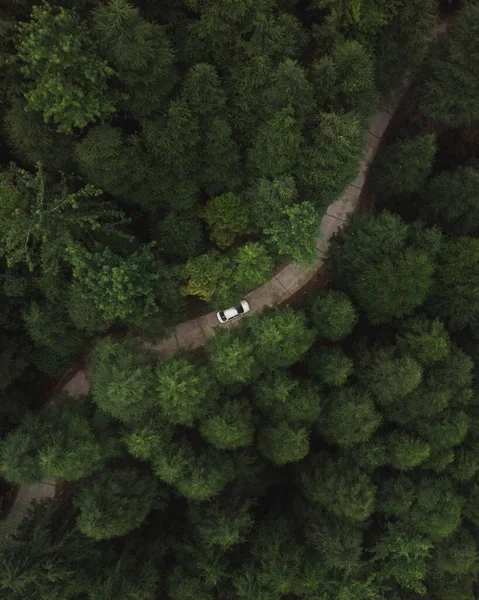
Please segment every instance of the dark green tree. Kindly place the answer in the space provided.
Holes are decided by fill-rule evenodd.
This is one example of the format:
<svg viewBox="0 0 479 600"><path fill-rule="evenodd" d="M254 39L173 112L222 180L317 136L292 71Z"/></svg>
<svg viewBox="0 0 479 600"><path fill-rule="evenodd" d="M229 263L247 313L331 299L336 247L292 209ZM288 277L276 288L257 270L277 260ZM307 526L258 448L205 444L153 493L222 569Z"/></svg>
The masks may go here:
<svg viewBox="0 0 479 600"><path fill-rule="evenodd" d="M340 446L345 447L368 441L381 424L382 419L381 414L377 411L369 393L353 387L345 387L328 397L321 419L318 423L319 430L328 438Z"/></svg>
<svg viewBox="0 0 479 600"><path fill-rule="evenodd" d="M301 131L299 127L292 108L288 107L279 111L265 123L259 127L257 137L249 155L252 172L259 176L273 179L289 173L294 169L299 157L300 146L302 141Z"/></svg>
<svg viewBox="0 0 479 600"><path fill-rule="evenodd" d="M310 501L320 505L341 519L348 519L354 521L362 521L368 518L374 510L375 498L375 488L369 476L344 457L334 459L326 454L320 452L312 458L309 465L301 473L301 480L305 496Z"/></svg>
<svg viewBox="0 0 479 600"><path fill-rule="evenodd" d="M466 235L475 233L479 227L479 170L471 166L464 166L451 170L446 170L437 175L429 181L426 199L421 215L430 222L439 224L446 233L457 235Z"/></svg>
<svg viewBox="0 0 479 600"><path fill-rule="evenodd" d="M277 371L269 374L256 384L254 403L267 419L278 422L283 421L292 424L301 424L313 423L318 420L321 410L320 392L319 387L307 380L299 381L283 371Z"/></svg>
<svg viewBox="0 0 479 600"><path fill-rule="evenodd" d="M113 127L105 124L96 126L90 129L85 137L74 145L74 154L76 162L80 171L90 183L111 194L124 200L133 201L138 197L138 189L145 179L148 173L141 148L136 136L125 136L119 127Z"/></svg>
<svg viewBox="0 0 479 600"><path fill-rule="evenodd" d="M141 421L157 404L155 392L155 379L148 357L128 342L106 338L96 343L92 357L92 392L94 401L102 410L116 418L128 423Z"/></svg>
<svg viewBox="0 0 479 600"><path fill-rule="evenodd" d="M381 153L379 159L374 167L372 179L375 191L384 196L402 196L417 193L422 191L432 170L437 146L435 136L430 134L425 134L410 138L402 139L387 147L385 151Z"/></svg>
<svg viewBox="0 0 479 600"><path fill-rule="evenodd" d="M421 87L420 109L428 117L447 127L467 127L475 124L479 119L479 114L475 100L478 90L479 57L475 41L477 32L479 28L479 7L472 3L468 3L460 10L456 19L449 29L448 34L440 40L438 49L427 62L425 80Z"/></svg>
<svg viewBox="0 0 479 600"><path fill-rule="evenodd" d="M233 546L245 541L248 534L252 528L254 522L249 501L242 503L233 498L225 498L223 499L216 499L206 504L196 504L190 506L190 518L201 541L207 546L217 546L223 550L227 550Z"/></svg>
<svg viewBox="0 0 479 600"><path fill-rule="evenodd" d="M400 470L409 470L415 468L429 458L430 452L430 447L428 443L420 438L403 431L396 431L387 438L390 464Z"/></svg>
<svg viewBox="0 0 479 600"><path fill-rule="evenodd" d="M68 248L68 256L73 268L73 276L77 290L84 300L92 303L106 323L123 322L131 324L139 323L158 312L156 298L159 294L161 282L168 278L164 268L157 260L150 246L144 245L128 256L124 257L111 251L108 247L101 248L96 252L88 252L83 246L70 244Z"/></svg>
<svg viewBox="0 0 479 600"><path fill-rule="evenodd" d="M407 75L406 70L414 68L422 62L430 44L430 34L436 18L437 8L437 0L402 0L394 5L396 9L391 20L379 30L375 53L377 80L380 90L385 93L398 88L404 81Z"/></svg>
<svg viewBox="0 0 479 600"><path fill-rule="evenodd" d="M393 347L379 349L373 352L364 360L360 375L362 382L373 394L379 404L387 405L406 396L419 386L422 380L423 372L421 365L414 359L408 356L398 356Z"/></svg>
<svg viewBox="0 0 479 600"><path fill-rule="evenodd" d="M311 70L315 94L320 110L327 112L343 111L358 114L366 121L373 112L376 102L376 93L374 77L374 65L372 57L358 41L349 40L336 44L332 52L312 64Z"/></svg>
<svg viewBox="0 0 479 600"><path fill-rule="evenodd" d="M216 197L207 202L202 215L211 231L210 238L220 248L225 248L231 246L234 242L236 237L248 231L248 213L240 196L231 193L227 193Z"/></svg>
<svg viewBox="0 0 479 600"><path fill-rule="evenodd" d="M221 80L214 66L204 63L197 63L189 69L184 78L183 83L183 97L188 104L192 112L200 117L200 119L204 119L222 112L226 101L226 97L221 85Z"/></svg>
<svg viewBox="0 0 479 600"><path fill-rule="evenodd" d="M121 211L114 209L112 205L100 199L101 192L92 186L88 185L74 192L74 178L65 178L57 185L44 174L42 167L38 166L35 175L13 165L9 169L0 175L0 238L3 247L1 251L10 267L23 262L32 271L41 264L44 271L51 273L58 271L60 261L64 260L67 246L74 240L90 243L98 233L118 239L128 240L129 236L122 231L120 227L128 221Z"/></svg>
<svg viewBox="0 0 479 600"><path fill-rule="evenodd" d="M137 528L141 525L151 510L154 502L158 495L158 489L156 481L151 475L139 472L132 468L105 471L95 477L95 480L84 486L77 494L74 501L80 512L77 521L78 527L83 534L96 540L101 540L124 535Z"/></svg>
<svg viewBox="0 0 479 600"><path fill-rule="evenodd" d="M246 447L252 445L255 431L254 421L252 411L248 400L244 399L238 400L228 400L223 404L218 407L213 408L211 414L206 417L200 424L199 430L204 439L216 448L225 449L232 449Z"/></svg>
<svg viewBox="0 0 479 600"><path fill-rule="evenodd" d="M398 216L383 212L378 215L358 214L353 216L346 227L330 241L329 262L335 280L351 294L373 323L387 322L393 317L400 317L410 313L419 305L424 302L431 289L435 267L434 259L441 242L440 233L436 230L423 229L420 225L414 228L407 225Z"/></svg>
<svg viewBox="0 0 479 600"><path fill-rule="evenodd" d="M329 204L337 200L350 182L356 177L359 167L363 142L363 130L360 117L352 112L332 112L320 114L320 124L312 130L312 143L304 147L298 170L298 186L302 196L315 205L320 211L324 212Z"/></svg>
<svg viewBox="0 0 479 600"><path fill-rule="evenodd" d="M475 323L479 310L479 298L476 283L479 277L479 240L471 237L451 238L445 241L439 257L435 290L430 302L431 312L445 321L448 329L455 331L463 329L467 326Z"/></svg>
<svg viewBox="0 0 479 600"><path fill-rule="evenodd" d="M10 483L23 484L38 483L43 477L43 473L40 466L39 453L43 441L40 435L41 427L38 417L28 412L20 426L8 434L2 441L0 447L0 469L3 479Z"/></svg>
<svg viewBox="0 0 479 600"><path fill-rule="evenodd" d="M345 384L348 378L353 372L353 363L352 359L348 357L340 347L329 347L313 349L308 358L308 371L310 376L322 383L327 385L340 387Z"/></svg>
<svg viewBox="0 0 479 600"><path fill-rule="evenodd" d="M378 563L384 579L392 578L403 588L421 594L426 592L424 581L427 570L427 560L430 556L433 545L426 536L411 532L408 528L406 523L399 521L387 524L387 528L373 549L373 560Z"/></svg>
<svg viewBox="0 0 479 600"><path fill-rule="evenodd" d="M59 520L56 502L47 501L40 504L32 505L14 536L2 536L0 547L0 588L4 597L13 600L26 598L75 600L89 592L92 580L100 574L104 563L102 553L70 523L70 515Z"/></svg>
<svg viewBox="0 0 479 600"><path fill-rule="evenodd" d="M249 242L239 247L233 257L234 267L233 281L237 290L243 293L251 291L260 286L271 278L273 274L273 260L265 246L260 242Z"/></svg>
<svg viewBox="0 0 479 600"><path fill-rule="evenodd" d="M281 422L277 424L261 428L259 431L259 437L258 442L259 448L263 455L277 465L282 465L302 460L309 452L309 431L304 427L296 425L291 425L287 422Z"/></svg>
<svg viewBox="0 0 479 600"><path fill-rule="evenodd" d="M213 338L207 342L206 349L208 353L209 361L214 374L219 383L223 385L248 383L256 379L259 374L259 370L257 366L252 343L242 336L238 335L234 332L217 332Z"/></svg>
<svg viewBox="0 0 479 600"><path fill-rule="evenodd" d="M352 331L357 321L357 313L352 303L346 294L338 291L330 290L326 294L318 296L315 300L311 310L312 319L318 333L318 337L328 340L334 341L338 341L348 336Z"/></svg>
<svg viewBox="0 0 479 600"><path fill-rule="evenodd" d="M173 87L176 80L173 52L163 27L141 17L139 10L126 0L112 0L111 2L97 6L93 12L92 31L105 58L115 70L123 92L123 101L125 108L137 116L146 116L163 107L164 99Z"/></svg>
<svg viewBox="0 0 479 600"><path fill-rule="evenodd" d="M447 331L441 321L422 318L416 318L406 324L403 335L398 337L398 345L411 355L423 365L428 366L441 360L447 357L450 347L450 339Z"/></svg>
<svg viewBox="0 0 479 600"><path fill-rule="evenodd" d="M253 344L255 354L259 363L263 368L272 369L290 366L299 360L307 351L313 343L315 336L315 332L307 327L305 316L302 312L293 310L289 308L273 309L255 319L246 320L246 326L250 339Z"/></svg>

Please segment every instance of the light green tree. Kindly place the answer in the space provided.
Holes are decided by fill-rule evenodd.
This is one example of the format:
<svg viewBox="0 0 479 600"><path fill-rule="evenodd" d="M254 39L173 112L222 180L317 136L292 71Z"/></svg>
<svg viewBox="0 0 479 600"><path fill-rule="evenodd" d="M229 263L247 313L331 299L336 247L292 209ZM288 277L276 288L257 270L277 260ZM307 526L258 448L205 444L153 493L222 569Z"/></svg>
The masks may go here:
<svg viewBox="0 0 479 600"><path fill-rule="evenodd" d="M159 364L156 370L156 388L160 408L165 417L173 424L193 425L194 421L206 414L213 390L208 375L207 370L203 367L194 365L183 358L170 358Z"/></svg>
<svg viewBox="0 0 479 600"><path fill-rule="evenodd" d="M51 121L57 125L59 131L69 133L75 128L83 128L95 120L107 118L115 111L115 102L107 94L108 80L115 72L100 56L85 24L81 22L75 11L62 8L56 9L44 2L42 6L33 6L30 21L20 24L17 45L17 57L21 65L21 71L26 79L26 89L27 109L41 111L46 121Z"/></svg>

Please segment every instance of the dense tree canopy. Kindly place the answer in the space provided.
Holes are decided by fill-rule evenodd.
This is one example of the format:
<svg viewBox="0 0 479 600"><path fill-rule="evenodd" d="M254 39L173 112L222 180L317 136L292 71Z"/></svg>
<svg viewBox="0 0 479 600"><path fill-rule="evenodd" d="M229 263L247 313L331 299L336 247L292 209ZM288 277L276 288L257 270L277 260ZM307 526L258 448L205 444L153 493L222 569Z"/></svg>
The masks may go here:
<svg viewBox="0 0 479 600"><path fill-rule="evenodd" d="M314 0L303 2L264 0L83 1L59 0L34 8L22 0L0 8L0 111L2 120L0 194L1 477L10 484L35 484L46 478L59 482L57 500L36 505L14 534L0 539L0 591L7 600L104 600L108 599L237 600L473 600L477 596L479 503L478 346L476 171L477 141L473 73L477 51L475 5L468 5L427 63L435 67L417 76L425 94L414 91L409 100L419 99L420 114L406 101L401 119L371 172L370 189L377 209L354 215L330 243L327 290L318 279L289 302L226 326L203 347L166 356L156 339L185 316L185 295L197 296L187 307L198 317L202 300L224 309L270 278L280 260L315 263L317 227L325 210L356 174L365 129L379 89L385 94L423 54L435 4L432 0ZM43 402L50 379L35 387L39 372L58 373L84 349L92 395L79 400L54 393L53 402Z"/></svg>

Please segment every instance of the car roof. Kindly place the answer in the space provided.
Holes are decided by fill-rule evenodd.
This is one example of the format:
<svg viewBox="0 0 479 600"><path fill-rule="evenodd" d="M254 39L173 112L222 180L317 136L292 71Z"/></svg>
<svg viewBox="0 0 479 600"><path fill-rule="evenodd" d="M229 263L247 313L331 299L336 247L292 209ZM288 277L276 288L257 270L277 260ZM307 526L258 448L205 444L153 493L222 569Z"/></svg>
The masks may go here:
<svg viewBox="0 0 479 600"><path fill-rule="evenodd" d="M224 314L227 319L229 319L235 316L237 316L238 312L236 308L232 307L224 311Z"/></svg>

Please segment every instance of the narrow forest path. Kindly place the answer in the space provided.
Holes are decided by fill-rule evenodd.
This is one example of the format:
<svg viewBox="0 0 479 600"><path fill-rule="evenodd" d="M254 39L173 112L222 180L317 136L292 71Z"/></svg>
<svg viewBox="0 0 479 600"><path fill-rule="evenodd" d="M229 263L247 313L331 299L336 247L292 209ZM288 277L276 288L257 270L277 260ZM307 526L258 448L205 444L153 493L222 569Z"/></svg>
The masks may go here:
<svg viewBox="0 0 479 600"><path fill-rule="evenodd" d="M245 315L242 319L262 312L265 308L285 302L311 281L323 267L331 237L343 226L350 214L356 211L366 180L370 166L374 159L393 116L405 94L406 89L397 92L389 102L381 106L375 113L367 134L358 175L337 201L330 205L321 223L320 232L316 240L317 257L315 263L310 267L303 267L293 263L288 264L269 281L245 296L251 307L251 311ZM219 324L215 310L201 317L190 320L177 325L169 337L158 343L147 343L148 348L164 356L170 355L180 349L192 350L204 345L207 340L214 336L218 329L225 330L233 328L241 323L241 318L231 323Z"/></svg>
<svg viewBox="0 0 479 600"><path fill-rule="evenodd" d="M258 314L267 307L283 303L295 295L312 280L323 267L331 237L342 228L349 215L356 211L370 168L394 114L408 91L411 81L409 77L402 88L392 95L390 100L379 107L375 113L367 134L361 162L357 176L337 201L330 205L321 223L320 233L316 241L317 257L314 265L310 267L301 267L292 262L280 271L267 283L246 295L252 309L244 318ZM217 329L227 330L238 325L241 319L233 323L219 324L215 311L201 317L184 322L178 325L169 337L157 344L148 343L147 347L160 355L168 356L180 349L191 350L202 346L216 333ZM14 503L3 524L5 534L14 534L32 502L55 497L56 481L51 479L46 479L36 484L20 485ZM74 399L88 394L90 385L85 370L80 368L63 388ZM446 30L451 17L438 22L431 33L431 41Z"/></svg>

